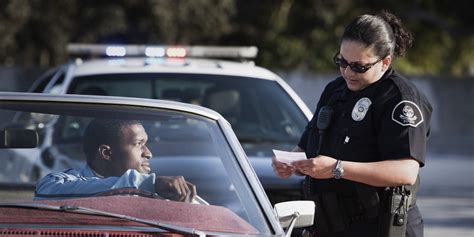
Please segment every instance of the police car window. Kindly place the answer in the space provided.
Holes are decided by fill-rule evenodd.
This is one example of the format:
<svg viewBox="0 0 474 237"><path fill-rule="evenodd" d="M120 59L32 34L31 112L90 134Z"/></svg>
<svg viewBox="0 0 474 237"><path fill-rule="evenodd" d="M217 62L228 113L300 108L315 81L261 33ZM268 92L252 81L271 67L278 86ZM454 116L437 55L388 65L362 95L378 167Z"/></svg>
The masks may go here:
<svg viewBox="0 0 474 237"><path fill-rule="evenodd" d="M63 83L66 76L66 68L62 67L59 67L57 71L49 78L46 79L47 83L48 82L46 86L43 90L43 92L49 93L56 94L60 93L63 89Z"/></svg>
<svg viewBox="0 0 474 237"><path fill-rule="evenodd" d="M42 77L35 81L29 90L29 92L33 92L38 93L44 92L45 89L54 74L54 71L50 71L45 74L46 75Z"/></svg>
<svg viewBox="0 0 474 237"><path fill-rule="evenodd" d="M135 97L142 98L153 98L152 81L148 79L142 79L133 75L116 75L118 76L96 77L84 77L77 80L75 79L68 92L72 94L104 95L115 96Z"/></svg>
<svg viewBox="0 0 474 237"><path fill-rule="evenodd" d="M243 77L216 75L173 73L139 73L137 74L111 74L76 77L72 82L68 93L141 97L170 100L201 105L212 109L223 115L231 124L240 141L253 143L273 140L278 143L294 144L301 134L307 121L304 115L286 92L274 81Z"/></svg>

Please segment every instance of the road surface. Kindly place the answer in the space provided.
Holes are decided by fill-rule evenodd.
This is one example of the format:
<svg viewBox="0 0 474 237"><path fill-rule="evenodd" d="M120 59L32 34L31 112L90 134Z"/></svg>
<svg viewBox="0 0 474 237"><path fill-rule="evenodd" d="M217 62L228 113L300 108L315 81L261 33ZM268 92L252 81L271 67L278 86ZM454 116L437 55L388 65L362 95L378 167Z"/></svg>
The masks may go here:
<svg viewBox="0 0 474 237"><path fill-rule="evenodd" d="M426 166L422 168L420 172L421 178L421 186L419 191L418 204L423 215L425 227L424 232L426 237L474 237L474 157L471 155L451 155L429 154L426 161Z"/></svg>

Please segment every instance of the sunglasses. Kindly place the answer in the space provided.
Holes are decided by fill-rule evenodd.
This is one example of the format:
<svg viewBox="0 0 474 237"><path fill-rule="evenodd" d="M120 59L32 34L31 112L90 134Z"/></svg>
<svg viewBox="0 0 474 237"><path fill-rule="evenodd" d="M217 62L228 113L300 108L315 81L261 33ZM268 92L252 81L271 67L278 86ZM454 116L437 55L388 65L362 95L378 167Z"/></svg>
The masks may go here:
<svg viewBox="0 0 474 237"><path fill-rule="evenodd" d="M382 58L379 59L375 62L362 65L358 63L354 62L350 63L345 60L338 52L334 57L333 60L336 65L341 68L346 68L349 66L351 70L357 73L364 73L370 69L373 66L382 60Z"/></svg>

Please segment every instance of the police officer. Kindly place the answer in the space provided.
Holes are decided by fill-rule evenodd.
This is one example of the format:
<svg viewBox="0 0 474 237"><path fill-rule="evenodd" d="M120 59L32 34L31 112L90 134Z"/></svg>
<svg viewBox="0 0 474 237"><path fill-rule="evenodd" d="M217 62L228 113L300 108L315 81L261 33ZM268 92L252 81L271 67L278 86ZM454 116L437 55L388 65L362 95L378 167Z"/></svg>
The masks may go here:
<svg viewBox="0 0 474 237"><path fill-rule="evenodd" d="M316 202L315 225L305 233L309 236L394 236L393 231L388 234L394 222L385 222L384 213L396 214L400 225L406 227L395 236L423 236L423 221L415 202L419 168L424 166L426 145L432 108L424 95L409 81L394 70L391 65L395 58L404 55L406 49L411 46L412 37L395 15L384 11L377 15L362 15L357 17L346 27L341 39L340 48L333 60L340 69L342 75L327 85L320 98L313 118L308 124L295 151L304 151L309 159L287 165L274 159L272 165L276 174L282 178L287 178L292 175L306 175L305 191L306 197ZM389 195L395 190L388 187L402 187L407 189L399 199ZM405 212L401 211L400 206L406 208Z"/></svg>

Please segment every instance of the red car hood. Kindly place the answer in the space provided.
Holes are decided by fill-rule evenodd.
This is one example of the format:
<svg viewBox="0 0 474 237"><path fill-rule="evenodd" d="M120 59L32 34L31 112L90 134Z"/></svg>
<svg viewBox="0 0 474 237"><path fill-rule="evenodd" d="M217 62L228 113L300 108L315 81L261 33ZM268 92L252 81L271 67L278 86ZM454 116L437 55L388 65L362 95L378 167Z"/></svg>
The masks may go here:
<svg viewBox="0 0 474 237"><path fill-rule="evenodd" d="M226 208L218 206L211 206L161 200L136 196L106 196L102 197L93 197L73 199L48 201L33 201L33 203L39 203L57 206L68 205L72 205L90 208L117 214L127 215L143 219L197 229L202 231L221 232L226 232L244 234L257 234L258 232L255 228L237 215ZM148 226L148 225L115 218L46 210L42 210L25 208L4 207L0 209L0 223L5 224L47 224L75 226L80 225L130 226Z"/></svg>

